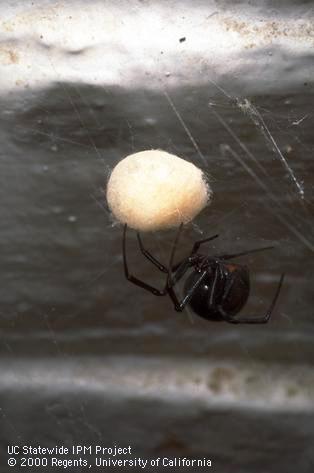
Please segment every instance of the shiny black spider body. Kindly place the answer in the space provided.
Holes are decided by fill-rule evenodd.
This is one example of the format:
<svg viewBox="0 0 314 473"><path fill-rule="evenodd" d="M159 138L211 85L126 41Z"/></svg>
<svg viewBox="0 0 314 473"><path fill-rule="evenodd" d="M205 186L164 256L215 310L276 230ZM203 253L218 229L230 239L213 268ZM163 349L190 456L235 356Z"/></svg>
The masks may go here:
<svg viewBox="0 0 314 473"><path fill-rule="evenodd" d="M202 282L194 291L188 303L196 314L208 320L217 321L224 321L218 308L221 307L224 312L230 316L236 315L244 306L249 296L250 288L249 272L246 266L230 264L197 255L204 259L203 264L207 265L207 272ZM190 288L196 286L200 273L196 268L187 278L184 284L184 294L188 293ZM231 277L233 278L233 284L227 297L224 300L224 294L226 286ZM214 288L215 274L218 270L218 275Z"/></svg>
<svg viewBox="0 0 314 473"><path fill-rule="evenodd" d="M179 228L172 250L168 269L163 265L144 248L139 232L137 234L138 242L143 255L161 271L168 274L164 288L160 290L135 277L129 273L126 255L126 234L127 228L125 224L123 236L123 256L125 276L131 282L157 296L169 295L174 304L175 310L182 311L188 303L196 314L210 321L224 321L235 324L240 323L259 324L268 322L278 297L283 281L284 275L282 274L273 299L269 308L265 315L251 317L243 316L235 317L247 302L250 290L249 269L243 265L229 263L229 260L239 256L272 248L268 247L251 250L241 253L216 256L210 257L197 252L202 244L214 239L217 235L195 242L190 255L174 266L173 263L175 252L181 231L182 224ZM191 271L184 284L184 297L180 302L174 289L176 284L184 277L189 269Z"/></svg>

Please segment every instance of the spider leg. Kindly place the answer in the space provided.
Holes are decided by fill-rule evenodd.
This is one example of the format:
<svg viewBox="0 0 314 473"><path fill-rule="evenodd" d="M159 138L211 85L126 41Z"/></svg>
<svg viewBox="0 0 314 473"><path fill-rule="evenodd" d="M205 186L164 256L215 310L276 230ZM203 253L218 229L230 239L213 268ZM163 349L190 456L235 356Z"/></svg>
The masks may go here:
<svg viewBox="0 0 314 473"><path fill-rule="evenodd" d="M242 256L253 253L267 250L276 248L272 246L268 246L270 247L265 247L254 249L248 251L232 254L227 254L219 256L217 257L220 259L221 259L225 260L234 258L240 256Z"/></svg>
<svg viewBox="0 0 314 473"><path fill-rule="evenodd" d="M173 267L173 262L177 245L180 237L183 226L183 223L180 224L173 246L170 257L168 269L168 274L166 287L169 295L174 304L176 311L182 311L191 298L195 290L203 280L207 273L207 270L203 271L199 278L185 296L181 302L179 300L174 290L174 286L184 275L190 266L192 266L195 259L192 255L193 254L193 250L188 258L183 259L180 263L177 264L175 268L175 273L172 277Z"/></svg>
<svg viewBox="0 0 314 473"><path fill-rule="evenodd" d="M126 240L127 224L124 225L123 234L123 242L122 246L123 254L123 259L124 271L126 279L133 283L134 284L148 291L157 296L163 296L167 294L167 287L166 287L162 290L160 290L154 287L135 277L129 273L126 254Z"/></svg>
<svg viewBox="0 0 314 473"><path fill-rule="evenodd" d="M207 242L217 238L219 236L217 233L216 235L209 237L206 238L201 240L196 241L193 246L191 253L191 255L195 254L199 249L201 245Z"/></svg>
<svg viewBox="0 0 314 473"><path fill-rule="evenodd" d="M155 295L160 296L165 296L168 292L169 281L171 280L171 269L168 269L163 265L149 252L145 249L139 232L137 232L137 237L140 249L143 255L157 267L163 272L167 272L167 278L164 289L160 290L135 277L129 273L126 254L126 242L127 224L125 224L123 231L123 260L125 277L131 282L136 285L150 292ZM171 268L173 261L176 247L183 227L183 223L182 222L178 229L176 237L174 241L172 251L171 250L170 263L169 268ZM182 263L186 263L186 258L175 267L182 266L178 275L177 274L174 282L171 281L171 286L173 286L185 273L189 266L184 265L184 268Z"/></svg>
<svg viewBox="0 0 314 473"><path fill-rule="evenodd" d="M166 281L167 288L171 287L175 284L173 281L172 277L173 267L173 263L176 249L181 233L183 226L183 222L182 222L179 227L175 238L170 256L170 258L168 268L167 283ZM184 266L185 269L186 264L185 266L186 259L183 260L183 261L179 263L178 269L179 269ZM185 271L181 271L182 273L181 278L185 272L187 268L186 267Z"/></svg>
<svg viewBox="0 0 314 473"><path fill-rule="evenodd" d="M176 311L183 311L186 305L187 305L194 293L194 292L207 274L207 270L203 271L198 279L185 296L180 302L173 288L178 281L184 276L186 272L190 267L194 265L195 260L198 258L195 254L198 250L201 245L205 243L218 237L218 234L201 240L196 241L193 246L189 257L185 258L173 267L173 263L175 252L182 229L184 223L181 223L174 243L170 258L168 272L167 285L168 293L174 304ZM174 270L174 275L171 274Z"/></svg>
<svg viewBox="0 0 314 473"><path fill-rule="evenodd" d="M219 236L217 233L216 235L206 238L205 239L196 241L193 246L191 251L190 256L191 257L196 253L202 244L212 240L218 237ZM186 261L189 257L188 257L186 258L185 258L173 266L172 269L173 271L177 271L181 264Z"/></svg>
<svg viewBox="0 0 314 473"><path fill-rule="evenodd" d="M185 307L193 296L194 292L197 288L202 282L204 278L207 274L207 270L206 270L201 273L199 278L189 290L181 302L179 300L172 286L168 288L168 292L170 297L174 304L175 308L176 311L181 312L183 311Z"/></svg>
<svg viewBox="0 0 314 473"><path fill-rule="evenodd" d="M141 236L139 232L137 232L137 237L140 249L142 254L150 261L161 271L168 274L168 269L159 261L148 251L144 247ZM205 243L218 237L218 234L211 237L195 242L192 249L191 254L192 255L197 252L201 244ZM185 258L172 267L174 271L178 270L182 263L188 259ZM182 229L183 224L182 222L178 229L178 233L175 240L174 246L176 246L178 242L178 234L180 234ZM184 270L183 273L178 279L179 280L184 274ZM181 274L181 269L180 272Z"/></svg>
<svg viewBox="0 0 314 473"><path fill-rule="evenodd" d="M217 283L219 276L222 280L222 270L220 265L218 263L214 269L214 277L212 285L211 290L209 301L209 305L213 305L214 300L214 295Z"/></svg>
<svg viewBox="0 0 314 473"><path fill-rule="evenodd" d="M268 310L265 315L252 317L242 316L236 317L230 316L223 310L221 306L218 307L219 312L224 320L230 323L237 324L241 323L254 324L258 324L267 323L270 318L280 292L284 278L284 274L282 274L279 281L274 297ZM227 286L222 299L222 303L226 299L231 289L234 282L234 278L232 278Z"/></svg>
<svg viewBox="0 0 314 473"><path fill-rule="evenodd" d="M198 256L194 254L194 250L195 244L194 245L190 255L182 260L173 267L173 262L177 245L180 237L183 226L183 223L181 223L178 230L173 246L171 253L168 269L167 286L168 290L174 287L174 286L185 274L188 269L193 266L195 262L198 258ZM196 244L200 244L211 239L216 238L217 234L213 237L211 237L201 241L202 242L196 242ZM176 297L174 294L174 298Z"/></svg>
<svg viewBox="0 0 314 473"><path fill-rule="evenodd" d="M161 271L165 273L168 273L168 269L153 256L150 252L145 249L142 240L141 236L139 232L137 232L137 237L140 249L142 254L150 261ZM178 239L182 229L183 223L181 223L178 229L178 231L174 241L172 250L173 252L173 248L177 245ZM179 268L179 267L186 259L185 257L184 259L175 265L173 269L175 270Z"/></svg>
<svg viewBox="0 0 314 473"><path fill-rule="evenodd" d="M141 236L139 232L137 232L137 237L140 249L142 254L150 261L161 271L165 273L168 273L168 269L163 265L148 251L144 248Z"/></svg>
<svg viewBox="0 0 314 473"><path fill-rule="evenodd" d="M200 247L201 245L218 237L219 235L217 234L213 236L200 240L196 241L193 246L189 257L185 258L175 265L173 263L175 252L181 233L183 225L183 223L181 223L178 230L176 238L174 242L169 264L168 287L173 286L176 282L182 278L188 268L192 266L194 261L193 257ZM171 274L174 270L175 272L174 280L172 280L172 276Z"/></svg>
<svg viewBox="0 0 314 473"><path fill-rule="evenodd" d="M184 259L177 265L173 268L172 269L169 265L169 276L167 286L168 284L168 288L173 287L185 274L188 269L194 265L194 261L195 261L197 257L195 257L191 256Z"/></svg>

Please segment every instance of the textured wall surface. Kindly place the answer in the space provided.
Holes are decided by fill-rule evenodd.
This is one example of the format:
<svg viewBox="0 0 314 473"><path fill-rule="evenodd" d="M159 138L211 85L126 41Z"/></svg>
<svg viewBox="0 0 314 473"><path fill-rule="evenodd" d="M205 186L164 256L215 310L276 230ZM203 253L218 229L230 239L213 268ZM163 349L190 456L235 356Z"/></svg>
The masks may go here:
<svg viewBox="0 0 314 473"><path fill-rule="evenodd" d="M0 202L1 293L0 306L0 471L13 471L7 465L7 445L75 445L132 446L132 458L210 458L216 472L253 473L306 473L313 469L314 411L313 399L314 325L312 280L314 268L313 189L314 185L313 138L314 9L311 2L204 2L117 1L80 3L81 2L15 2L0 6ZM157 298L124 280L121 247L122 230L106 211L105 188L111 170L121 158L131 153L157 147L191 161L208 173L214 193L213 203L183 232L177 257L187 255L195 240L217 233L221 236L203 249L211 255L238 252L274 244L274 250L241 257L238 261L251 267L252 292L243 314L262 315L268 308L282 271L287 276L271 321L265 327L206 322L187 309L179 315L168 298ZM127 240L131 272L161 288L165 278L140 255L133 231ZM144 234L144 243L166 265L175 232L169 231ZM99 471L93 455L85 454L92 471ZM70 471L85 471L87 467L79 466Z"/></svg>

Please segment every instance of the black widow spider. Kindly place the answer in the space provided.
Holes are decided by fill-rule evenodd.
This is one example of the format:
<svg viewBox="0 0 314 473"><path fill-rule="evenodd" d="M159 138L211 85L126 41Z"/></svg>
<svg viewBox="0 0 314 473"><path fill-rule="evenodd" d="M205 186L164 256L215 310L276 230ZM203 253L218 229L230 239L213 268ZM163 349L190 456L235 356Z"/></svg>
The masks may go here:
<svg viewBox="0 0 314 473"><path fill-rule="evenodd" d="M274 297L268 310L265 315L252 317L244 316L235 317L247 301L250 289L249 270L247 266L227 262L236 257L273 248L274 247L265 247L244 252L210 257L197 252L201 245L218 237L218 234L195 242L189 256L173 266L174 256L183 225L179 227L172 249L168 269L163 265L144 248L140 234L137 231L137 237L140 249L143 255L161 271L167 274L167 278L164 289L160 290L135 277L129 273L126 254L126 237L127 227L125 223L123 234L123 258L125 277L131 282L157 296L169 295L174 304L175 310L181 312L188 303L196 314L210 321L224 321L235 324L241 323L254 324L267 323L275 306L284 278L284 274L281 275ZM193 270L184 283L184 297L180 302L174 290L175 285L186 273L191 267Z"/></svg>

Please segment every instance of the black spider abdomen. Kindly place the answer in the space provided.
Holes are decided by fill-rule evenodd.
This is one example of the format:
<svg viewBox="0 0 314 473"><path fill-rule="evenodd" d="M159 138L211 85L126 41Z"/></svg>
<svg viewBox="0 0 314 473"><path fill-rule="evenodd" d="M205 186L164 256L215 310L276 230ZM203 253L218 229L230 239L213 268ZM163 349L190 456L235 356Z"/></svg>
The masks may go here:
<svg viewBox="0 0 314 473"><path fill-rule="evenodd" d="M199 287L195 290L192 297L189 302L189 304L193 311L198 315L208 320L217 321L221 321L222 319L220 314L215 308L215 299L219 296L217 288L214 300L214 304L211 306L209 306L209 300L211 292L213 277L211 273L206 275L206 276ZM184 293L185 295L188 291L199 278L200 274L196 272L192 272L186 280L184 287Z"/></svg>
<svg viewBox="0 0 314 473"><path fill-rule="evenodd" d="M237 314L243 307L246 303L249 295L250 289L250 285L248 268L246 266L234 265L226 265L226 268L230 269L228 278L230 278L231 274L235 273L236 277L228 296L222 305L223 310L229 315L233 316Z"/></svg>
<svg viewBox="0 0 314 473"><path fill-rule="evenodd" d="M214 278L214 272L210 269L200 285L194 292L189 304L195 313L205 319L215 321L220 321L224 320L221 315L218 308L220 306L227 315L234 316L240 311L247 301L249 294L250 287L248 270L245 266L235 265L222 265L223 276L219 277L216 284L212 299L212 304L210 300ZM201 273L196 272L192 272L187 279L184 286L184 293L186 294L199 278ZM223 294L233 274L234 281L227 298L223 301Z"/></svg>

